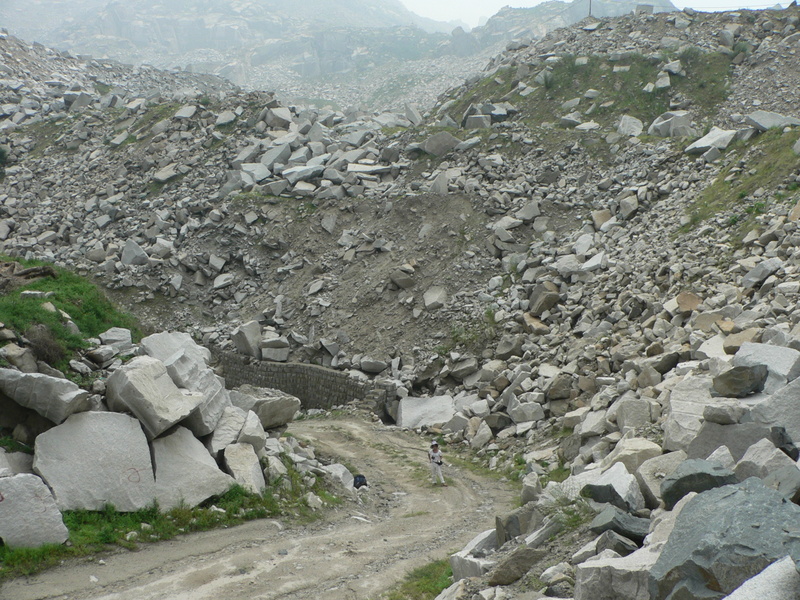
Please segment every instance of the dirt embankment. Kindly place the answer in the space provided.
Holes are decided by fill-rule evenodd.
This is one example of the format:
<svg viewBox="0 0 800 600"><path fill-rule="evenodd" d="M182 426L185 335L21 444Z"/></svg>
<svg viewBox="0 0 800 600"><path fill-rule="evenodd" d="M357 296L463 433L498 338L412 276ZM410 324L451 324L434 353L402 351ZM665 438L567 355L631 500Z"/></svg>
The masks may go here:
<svg viewBox="0 0 800 600"><path fill-rule="evenodd" d="M412 569L447 556L460 548L480 531L494 527L494 515L511 509L517 495L505 486L462 469L446 468L450 487L433 487L427 472L425 442L413 434L353 419L327 421L313 420L291 424L290 433L311 443L319 454L332 456L367 475L371 490L360 495L360 503L349 502L329 512L326 518L309 526L284 525L274 520L255 521L238 527L196 534L167 542L70 563L32 578L9 581L0 588L2 600L131 600L302 599L351 600L377 597Z"/></svg>

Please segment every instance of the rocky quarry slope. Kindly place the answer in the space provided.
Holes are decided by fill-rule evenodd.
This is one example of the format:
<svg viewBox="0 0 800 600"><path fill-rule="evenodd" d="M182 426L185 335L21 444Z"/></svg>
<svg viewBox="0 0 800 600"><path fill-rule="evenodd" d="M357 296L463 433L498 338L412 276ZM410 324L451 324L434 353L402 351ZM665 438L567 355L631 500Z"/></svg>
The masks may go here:
<svg viewBox="0 0 800 600"><path fill-rule="evenodd" d="M392 384L396 396L374 408L384 420L438 434L447 444L468 446L492 468L523 475L522 506L450 558L456 582L439 598L536 598L541 594L579 599L795 598L800 590L797 520L800 358L797 263L800 174L800 11L795 6L779 11L702 14L692 11L585 21L530 43L513 44L479 76L445 94L428 112L409 105L403 114L324 111L282 105L268 94L235 92L184 76L179 88L163 73L74 60L3 37L2 140L8 159L0 189L0 238L6 255L45 259L92 277L155 329L180 329L216 353L239 353L241 361L306 361ZM201 399L174 420L137 415L129 396L109 392L127 370L104 350L73 365L109 376L94 405L82 405L60 426L76 427L102 408L135 413L154 445L169 428L201 412ZM20 370L23 339L4 358ZM214 416L194 436L215 435ZM190 384L169 374L177 390ZM589 531L591 542L569 549Z"/></svg>

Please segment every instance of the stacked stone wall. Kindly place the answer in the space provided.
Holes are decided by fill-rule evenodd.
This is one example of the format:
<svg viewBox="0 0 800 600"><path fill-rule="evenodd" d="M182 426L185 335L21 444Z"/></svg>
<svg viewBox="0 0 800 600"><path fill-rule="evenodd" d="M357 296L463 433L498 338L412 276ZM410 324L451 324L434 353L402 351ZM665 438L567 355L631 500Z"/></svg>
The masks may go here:
<svg viewBox="0 0 800 600"><path fill-rule="evenodd" d="M230 353L223 353L218 357L228 389L244 384L277 389L293 395L300 399L304 409L329 409L334 406L343 405L356 401L361 402L383 416L387 400L394 398L395 387L391 383L372 381L361 381L344 372L306 363L284 363L265 361L257 361L246 356Z"/></svg>

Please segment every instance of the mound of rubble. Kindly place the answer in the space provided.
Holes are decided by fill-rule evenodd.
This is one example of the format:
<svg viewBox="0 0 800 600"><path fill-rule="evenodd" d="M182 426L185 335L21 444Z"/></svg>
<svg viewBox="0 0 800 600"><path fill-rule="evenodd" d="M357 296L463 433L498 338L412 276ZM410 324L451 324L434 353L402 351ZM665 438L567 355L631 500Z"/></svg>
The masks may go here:
<svg viewBox="0 0 800 600"><path fill-rule="evenodd" d="M64 543L68 534L60 513L67 510L102 510L110 504L119 512L134 512L156 505L165 512L177 507L194 507L224 493L235 484L254 494L289 484L288 466L312 480L324 475L343 493L352 488L352 475L340 464L323 465L315 458L313 449L301 446L295 438L280 436L301 406L300 400L280 391L246 386L229 391L208 364L210 353L183 333L160 333L145 337L137 347L132 344L130 330L115 328L100 336L99 342L86 356L110 376L95 381L91 394L48 367L37 364L29 350L3 348L4 356L15 368L0 368L0 426L13 430L15 438L31 442L35 453L0 451L0 537L5 545L15 548Z"/></svg>

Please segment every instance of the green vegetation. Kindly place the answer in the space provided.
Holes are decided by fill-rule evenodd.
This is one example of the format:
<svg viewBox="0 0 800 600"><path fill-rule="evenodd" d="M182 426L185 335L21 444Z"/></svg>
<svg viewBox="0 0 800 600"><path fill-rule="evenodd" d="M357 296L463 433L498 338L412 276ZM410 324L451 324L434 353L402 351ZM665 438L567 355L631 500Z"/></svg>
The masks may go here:
<svg viewBox="0 0 800 600"><path fill-rule="evenodd" d="M2 180L5 174L5 167L7 163L8 157L8 152L5 147L0 147L0 180Z"/></svg>
<svg viewBox="0 0 800 600"><path fill-rule="evenodd" d="M800 136L800 132L783 133L778 129L761 134L749 142L737 142L728 149L729 164L721 170L716 180L702 191L696 201L687 208L691 222L681 231L688 231L704 221L724 211L731 210L736 212L728 219L729 225L735 225L734 236L740 236L753 227L757 215L766 212L770 199L768 195L756 200L752 197L757 190L774 190L783 184L788 175L800 168L800 159L791 148ZM775 193L772 202L795 202L797 187L790 184L782 193ZM734 160L741 155L742 161Z"/></svg>
<svg viewBox="0 0 800 600"><path fill-rule="evenodd" d="M444 559L416 569L409 574L402 583L393 590L380 597L385 600L431 600L451 585L452 571L448 560Z"/></svg>
<svg viewBox="0 0 800 600"><path fill-rule="evenodd" d="M45 120L28 125L23 125L22 131L35 141L28 155L29 158L39 158L43 156L47 150L51 148L58 149L58 140L67 130L69 124L68 120L60 119L62 120ZM60 149L64 150L63 145Z"/></svg>
<svg viewBox="0 0 800 600"><path fill-rule="evenodd" d="M52 268L39 261L19 261L26 267L46 266L53 276L45 276L25 283L21 288L6 291L0 298L0 321L13 330L25 334L31 342L32 349L43 360L53 361L51 366L64 369L73 352L87 346L83 338L96 336L112 327L123 327L131 329L134 335L138 337L138 327L134 318L117 310L97 287L84 278L57 267ZM23 290L38 291L53 294L46 298L24 298L20 296ZM80 331L80 335L73 332L68 327L66 319L60 311L67 314ZM55 307L56 313L44 307L46 302Z"/></svg>
<svg viewBox="0 0 800 600"><path fill-rule="evenodd" d="M0 448L5 449L6 451L11 453L16 452L22 452L28 454L33 454L33 448L19 442L18 442L8 435L3 435L0 429Z"/></svg>
<svg viewBox="0 0 800 600"><path fill-rule="evenodd" d="M95 90L98 94L103 95L107 94L111 91L111 86L107 84L100 82L96 82L94 85Z"/></svg>

